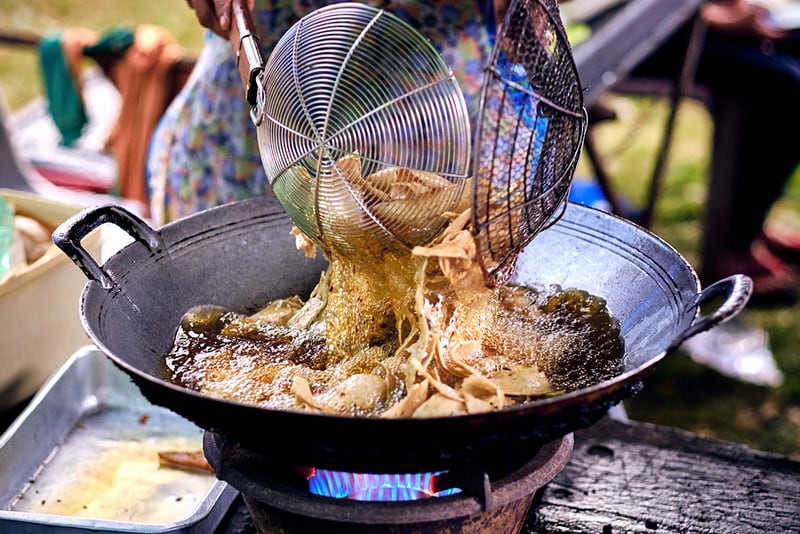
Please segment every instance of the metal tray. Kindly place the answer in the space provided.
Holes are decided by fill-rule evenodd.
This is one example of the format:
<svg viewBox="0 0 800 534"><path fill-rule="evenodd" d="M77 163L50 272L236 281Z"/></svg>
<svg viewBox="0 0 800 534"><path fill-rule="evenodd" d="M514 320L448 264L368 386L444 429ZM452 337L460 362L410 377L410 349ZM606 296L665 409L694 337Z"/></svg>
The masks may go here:
<svg viewBox="0 0 800 534"><path fill-rule="evenodd" d="M91 346L79 349L43 386L20 415L0 437L0 533L96 533L101 532L168 533L213 533L238 495L236 490L212 475L158 467L158 450L202 450L202 430L177 414L148 402L128 377L97 349Z"/></svg>

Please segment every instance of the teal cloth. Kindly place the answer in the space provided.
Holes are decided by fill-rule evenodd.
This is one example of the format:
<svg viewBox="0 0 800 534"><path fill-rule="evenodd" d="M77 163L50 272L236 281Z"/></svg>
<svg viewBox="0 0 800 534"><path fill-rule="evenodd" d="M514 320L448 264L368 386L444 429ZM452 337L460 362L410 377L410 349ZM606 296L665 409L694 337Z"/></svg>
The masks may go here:
<svg viewBox="0 0 800 534"><path fill-rule="evenodd" d="M53 32L42 37L38 44L39 57L49 112L62 137L62 143L66 146L72 146L80 137L83 129L88 121L77 82L72 78L62 47L62 32Z"/></svg>
<svg viewBox="0 0 800 534"><path fill-rule="evenodd" d="M0 196L0 280L10 269L10 251L13 239L15 225L14 218L14 214L2 196Z"/></svg>
<svg viewBox="0 0 800 534"><path fill-rule="evenodd" d="M38 44L39 57L49 112L61 136L63 146L72 146L81 136L88 119L77 80L73 79L63 52L62 39L63 32L58 31L47 34L41 38ZM127 27L118 27L107 32L93 45L85 47L82 53L86 56L96 58L100 56L120 58L134 42L134 30Z"/></svg>
<svg viewBox="0 0 800 534"><path fill-rule="evenodd" d="M121 57L134 42L135 35L133 29L125 26L121 26L108 31L93 45L88 46L84 48L84 55L95 58L103 55L117 57Z"/></svg>

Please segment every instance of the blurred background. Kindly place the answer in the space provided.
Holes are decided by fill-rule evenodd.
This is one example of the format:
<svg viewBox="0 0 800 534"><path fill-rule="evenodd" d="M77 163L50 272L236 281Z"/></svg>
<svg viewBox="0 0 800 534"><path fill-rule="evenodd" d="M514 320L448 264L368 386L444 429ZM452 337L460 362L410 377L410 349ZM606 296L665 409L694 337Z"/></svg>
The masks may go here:
<svg viewBox="0 0 800 534"><path fill-rule="evenodd" d="M783 378L760 384L719 370L726 364L708 365L687 350L681 349L665 359L648 379L642 392L624 404L630 418L678 427L716 438L740 442L755 448L800 458L800 303L749 304L741 318L745 334L762 334L759 347ZM0 0L0 88L10 129L23 129L30 118L25 109L45 95L36 44L37 38L49 32L71 28L85 28L102 33L119 26L154 25L167 31L189 61L197 55L202 47L204 32L184 0L170 0L157 2L81 0ZM708 189L711 142L714 127L703 102L689 98L682 100L675 117L673 138L666 157L661 189L654 208L650 229L677 249L699 271L702 227ZM670 111L669 98L662 96L635 96L611 92L602 97L603 107L614 115L594 126L592 135L610 180L631 207L645 205L650 181ZM800 234L800 170L796 171L770 217ZM595 172L585 157L581 159L575 181L592 186ZM569 34L577 40L585 38L587 28L574 27ZM96 62L86 59L85 69L96 69ZM794 124L786 124L787 135L793 135ZM797 102L786 102L786 106L797 106Z"/></svg>

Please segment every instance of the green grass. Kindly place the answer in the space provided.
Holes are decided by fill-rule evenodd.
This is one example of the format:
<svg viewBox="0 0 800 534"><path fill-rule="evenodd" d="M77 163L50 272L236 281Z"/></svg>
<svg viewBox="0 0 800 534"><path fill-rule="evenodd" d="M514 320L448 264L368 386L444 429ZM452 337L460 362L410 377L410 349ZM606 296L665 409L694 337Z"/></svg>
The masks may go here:
<svg viewBox="0 0 800 534"><path fill-rule="evenodd" d="M743 314L746 321L767 330L775 359L786 376L785 384L775 388L750 385L727 378L706 367L695 363L681 350L667 357L647 380L643 391L625 404L632 418L680 427L714 437L746 443L755 448L800 457L800 308L799 304L768 309L748 307ZM696 102L689 101L682 106L676 122L676 132L655 213L653 231L675 247L693 265L697 266L701 223L707 190L708 158L712 127L704 108ZM121 24L149 23L165 27L190 55L196 55L201 46L203 32L183 0L156 2L81 0L29 0L23 3L12 0L0 0L0 29L41 33L80 25L101 32ZM596 132L615 184L633 204L642 206L667 110L666 103L658 100L613 97L609 102L618 114L620 120L600 126ZM0 86L12 110L42 93L35 50L0 45ZM798 171L772 217L800 231L800 175ZM579 176L587 167L583 161L579 168Z"/></svg>

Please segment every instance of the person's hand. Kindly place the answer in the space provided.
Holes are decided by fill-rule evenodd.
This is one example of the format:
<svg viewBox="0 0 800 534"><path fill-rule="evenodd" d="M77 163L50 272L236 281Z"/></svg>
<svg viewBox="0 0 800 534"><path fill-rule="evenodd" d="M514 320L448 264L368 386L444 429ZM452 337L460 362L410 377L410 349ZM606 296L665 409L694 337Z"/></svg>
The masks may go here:
<svg viewBox="0 0 800 534"><path fill-rule="evenodd" d="M504 19L510 0L494 0L493 4L494 8L494 15L496 24L498 29Z"/></svg>
<svg viewBox="0 0 800 534"><path fill-rule="evenodd" d="M785 37L785 32L772 26L769 22L769 12L765 7L751 3L747 0L714 0L705 3L701 10L701 15L704 21L713 29L724 32L748 37L777 39Z"/></svg>
<svg viewBox="0 0 800 534"><path fill-rule="evenodd" d="M229 35L233 0L186 0L190 7L194 10L200 24L226 39ZM252 10L254 6L254 0L235 0L247 5L248 9Z"/></svg>

